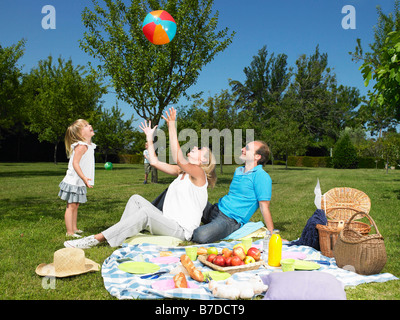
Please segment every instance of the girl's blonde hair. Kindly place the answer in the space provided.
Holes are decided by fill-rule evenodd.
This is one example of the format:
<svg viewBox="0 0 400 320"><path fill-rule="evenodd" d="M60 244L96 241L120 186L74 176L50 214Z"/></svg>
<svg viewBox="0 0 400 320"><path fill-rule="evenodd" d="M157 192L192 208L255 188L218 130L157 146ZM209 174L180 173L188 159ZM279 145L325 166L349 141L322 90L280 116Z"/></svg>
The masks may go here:
<svg viewBox="0 0 400 320"><path fill-rule="evenodd" d="M67 157L70 158L72 154L72 149L71 145L79 141L85 141L85 140L82 136L81 132L85 125L89 124L87 120L82 119L78 119L67 128L65 136L65 146Z"/></svg>
<svg viewBox="0 0 400 320"><path fill-rule="evenodd" d="M215 170L216 165L216 161L215 157L212 152L208 147L206 147L208 151L206 156L204 157L208 158L208 162L206 163L201 163L200 166L205 172L208 180L209 187L213 188L215 185L217 181L217 176Z"/></svg>

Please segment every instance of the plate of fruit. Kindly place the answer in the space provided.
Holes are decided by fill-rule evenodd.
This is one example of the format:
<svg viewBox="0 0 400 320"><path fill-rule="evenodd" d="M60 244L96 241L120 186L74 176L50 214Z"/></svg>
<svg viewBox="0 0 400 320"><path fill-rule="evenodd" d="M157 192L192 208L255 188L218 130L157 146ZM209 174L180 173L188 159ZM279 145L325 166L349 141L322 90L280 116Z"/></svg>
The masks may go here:
<svg viewBox="0 0 400 320"><path fill-rule="evenodd" d="M228 248L223 248L220 253L217 248L213 247L208 248L207 254L201 255L198 256L198 260L205 265L209 267L214 270L226 272L233 274L233 273L257 269L266 263L261 259L261 254L259 249L252 247L247 250L244 245L240 243L234 246L232 250Z"/></svg>

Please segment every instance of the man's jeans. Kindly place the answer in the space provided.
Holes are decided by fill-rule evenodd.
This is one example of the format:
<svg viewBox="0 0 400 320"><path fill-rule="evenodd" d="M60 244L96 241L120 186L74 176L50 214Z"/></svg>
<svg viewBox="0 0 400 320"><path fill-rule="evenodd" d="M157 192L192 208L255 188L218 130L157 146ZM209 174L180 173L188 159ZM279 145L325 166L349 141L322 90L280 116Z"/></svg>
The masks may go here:
<svg viewBox="0 0 400 320"><path fill-rule="evenodd" d="M220 211L217 204L206 203L207 205L203 212L202 220L203 224L193 231L192 241L199 243L211 243L223 239L241 227L240 223L233 219L228 217Z"/></svg>

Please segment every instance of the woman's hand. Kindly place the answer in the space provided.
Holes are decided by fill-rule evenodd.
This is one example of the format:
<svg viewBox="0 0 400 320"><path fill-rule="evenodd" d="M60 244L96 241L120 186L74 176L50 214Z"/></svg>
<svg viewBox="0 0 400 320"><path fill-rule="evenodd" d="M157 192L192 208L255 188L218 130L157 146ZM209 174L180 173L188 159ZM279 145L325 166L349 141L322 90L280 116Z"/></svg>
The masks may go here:
<svg viewBox="0 0 400 320"><path fill-rule="evenodd" d="M152 140L154 133L157 127L157 125L152 128L151 127L151 120L147 125L147 121L145 119L139 126L139 127L145 134L147 138L147 140Z"/></svg>
<svg viewBox="0 0 400 320"><path fill-rule="evenodd" d="M165 110L166 116L165 118L162 114L162 118L166 121L167 125L174 124L175 124L176 118L176 110L173 107L169 108L169 114L167 110L166 112Z"/></svg>

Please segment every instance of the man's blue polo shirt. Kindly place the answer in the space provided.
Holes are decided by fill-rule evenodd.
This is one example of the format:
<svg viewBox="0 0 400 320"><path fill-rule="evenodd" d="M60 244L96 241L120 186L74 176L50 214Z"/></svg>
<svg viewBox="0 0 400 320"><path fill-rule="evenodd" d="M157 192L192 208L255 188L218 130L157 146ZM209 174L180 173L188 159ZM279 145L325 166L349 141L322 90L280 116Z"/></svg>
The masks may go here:
<svg viewBox="0 0 400 320"><path fill-rule="evenodd" d="M234 219L243 225L249 221L251 217L259 207L259 201L270 201L272 193L272 181L268 173L263 170L262 165L258 165L251 170L244 172L244 166L240 167L236 169L227 195L219 199L218 206L219 210L227 216Z"/></svg>

